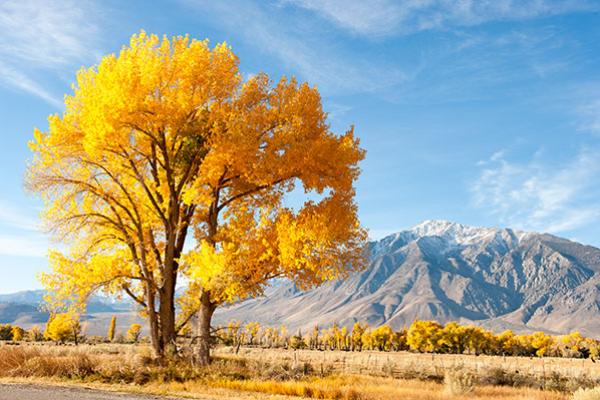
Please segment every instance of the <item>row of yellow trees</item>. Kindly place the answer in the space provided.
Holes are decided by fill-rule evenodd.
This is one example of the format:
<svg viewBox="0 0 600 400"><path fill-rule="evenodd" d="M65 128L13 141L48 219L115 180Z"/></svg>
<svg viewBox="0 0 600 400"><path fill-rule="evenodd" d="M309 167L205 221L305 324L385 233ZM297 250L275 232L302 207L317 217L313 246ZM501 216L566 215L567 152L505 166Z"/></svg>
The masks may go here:
<svg viewBox="0 0 600 400"><path fill-rule="evenodd" d="M545 356L587 358L597 358L600 353L600 341L584 337L578 332L560 336L554 336L541 332L518 335L510 330L497 334L480 327L463 325L453 322L443 325L437 322L416 320L406 329L395 331L386 325L373 328L359 322L355 323L352 329L334 324L325 330L315 325L309 333L300 331L291 335L286 327L263 327L257 322L250 322L244 325L232 320L227 326L218 328L218 339L224 344L236 346L258 346L270 348L284 347L300 349L356 351L368 350L389 351L410 351L426 353L506 355L511 356Z"/></svg>
<svg viewBox="0 0 600 400"><path fill-rule="evenodd" d="M82 327L79 318L76 314L68 313L59 313L51 316L47 323L44 332L36 325L27 330L17 326L13 326L9 324L0 325L0 340L20 342L18 341L41 341L48 340L61 343L70 342L77 344L81 341L86 338L82 331ZM134 344L140 340L142 326L137 323L132 323L129 328L123 340ZM116 319L114 316L111 320L107 336L108 341L113 341L115 338L115 327Z"/></svg>

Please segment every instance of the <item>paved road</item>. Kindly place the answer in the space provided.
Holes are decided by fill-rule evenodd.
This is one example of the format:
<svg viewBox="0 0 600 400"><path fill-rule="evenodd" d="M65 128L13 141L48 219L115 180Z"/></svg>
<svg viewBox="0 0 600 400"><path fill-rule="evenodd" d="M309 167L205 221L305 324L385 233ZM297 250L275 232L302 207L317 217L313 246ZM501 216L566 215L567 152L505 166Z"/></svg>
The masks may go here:
<svg viewBox="0 0 600 400"><path fill-rule="evenodd" d="M143 396L137 395L119 394L82 388L78 388L51 386L47 386L24 384L0 384L0 400L158 400L176 400L178 399L153 396Z"/></svg>

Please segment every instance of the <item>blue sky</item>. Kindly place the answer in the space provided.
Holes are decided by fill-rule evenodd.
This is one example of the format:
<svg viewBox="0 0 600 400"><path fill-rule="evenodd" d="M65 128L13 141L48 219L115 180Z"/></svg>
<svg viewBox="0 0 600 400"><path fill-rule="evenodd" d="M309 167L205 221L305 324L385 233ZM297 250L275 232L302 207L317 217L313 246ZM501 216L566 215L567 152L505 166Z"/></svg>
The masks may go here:
<svg viewBox="0 0 600 400"><path fill-rule="evenodd" d="M375 239L429 219L445 219L468 224L548 232L600 247L600 1L500 0L373 0L322 0L220 1L186 0L158 1L63 1L3 0L0 4L0 205L0 293L39 287L35 275L46 268L47 237L38 229L39 200L23 191L23 174L30 155L26 146L35 126L45 130L47 115L61 111L63 94L69 92L77 68L96 64L102 55L118 51L140 29L159 34L176 35L189 33L191 37L229 43L240 58L242 72L248 75L263 71L274 77L294 75L320 88L332 128L340 133L353 123L367 153L357 191L361 221Z"/></svg>

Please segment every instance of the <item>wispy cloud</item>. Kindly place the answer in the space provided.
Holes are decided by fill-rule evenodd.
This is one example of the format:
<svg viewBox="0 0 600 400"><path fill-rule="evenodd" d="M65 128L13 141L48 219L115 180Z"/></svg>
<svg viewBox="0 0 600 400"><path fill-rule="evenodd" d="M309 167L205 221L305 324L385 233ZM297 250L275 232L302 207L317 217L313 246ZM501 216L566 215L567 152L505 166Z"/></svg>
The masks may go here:
<svg viewBox="0 0 600 400"><path fill-rule="evenodd" d="M42 0L5 0L0 3L0 84L32 94L55 106L61 103L60 98L52 94L38 82L38 76L46 72L60 73L61 69L97 57L95 46L98 29L92 22L98 15L98 11L87 1L66 0L62 1Z"/></svg>
<svg viewBox="0 0 600 400"><path fill-rule="evenodd" d="M211 15L213 21L218 21L229 31L247 43L258 48L261 52L277 57L283 65L296 71L306 80L317 85L322 91L349 92L367 92L392 85L402 81L406 78L405 74L397 67L358 58L354 55L345 53L337 47L335 40L328 41L323 26L315 23L312 18L285 19L276 18L277 8L269 8L264 4L244 1L213 2L205 0L181 0L185 4L198 11L199 16Z"/></svg>
<svg viewBox="0 0 600 400"><path fill-rule="evenodd" d="M557 82L562 83L568 76L569 71L586 62L585 57L580 53L581 43L567 34L559 27L548 24L541 25L513 26L498 33L491 30L454 30L446 32L443 36L443 41L436 40L429 50L423 52L417 68L413 68L413 74L393 91L387 94L391 101L413 105L495 100L507 95L520 99L531 98L535 93L535 89L543 88L546 92L543 99L547 103L547 85L533 86L544 81L552 81L552 86L555 90L564 92ZM556 63L558 57L561 61Z"/></svg>
<svg viewBox="0 0 600 400"><path fill-rule="evenodd" d="M600 158L597 150L582 150L572 161L562 165L546 164L537 158L527 163L516 163L507 161L503 153L497 153L483 164L479 176L471 188L474 204L497 216L504 224L521 229L548 232L565 232L596 223L600 218Z"/></svg>
<svg viewBox="0 0 600 400"><path fill-rule="evenodd" d="M586 103L576 108L576 113L579 117L579 122L578 126L580 130L586 131L596 135L600 135L600 98L596 99L590 100Z"/></svg>
<svg viewBox="0 0 600 400"><path fill-rule="evenodd" d="M40 226L38 219L33 216L36 212L35 210L26 210L11 203L0 199L0 259L2 256L21 257L46 257L48 249L48 240L42 232Z"/></svg>
<svg viewBox="0 0 600 400"><path fill-rule="evenodd" d="M39 230L39 221L29 215L21 209L1 200L0 201L0 227L16 228L17 229L29 231L35 231Z"/></svg>
<svg viewBox="0 0 600 400"><path fill-rule="evenodd" d="M4 63L0 59L0 73L1 79L0 83L7 85L14 88L31 94L42 99L48 103L58 108L62 105L60 98L51 93L35 81L23 73Z"/></svg>
<svg viewBox="0 0 600 400"><path fill-rule="evenodd" d="M48 250L48 244L46 240L41 237L34 237L26 235L8 235L0 234L0 256L23 257L31 257L42 258L47 256Z"/></svg>
<svg viewBox="0 0 600 400"><path fill-rule="evenodd" d="M341 27L357 34L371 36L402 35L421 31L478 25L489 21L506 20L516 20L598 9L598 4L591 1L579 0L427 0L376 0L372 1L350 0L343 1L331 0L284 0L282 1L313 11Z"/></svg>

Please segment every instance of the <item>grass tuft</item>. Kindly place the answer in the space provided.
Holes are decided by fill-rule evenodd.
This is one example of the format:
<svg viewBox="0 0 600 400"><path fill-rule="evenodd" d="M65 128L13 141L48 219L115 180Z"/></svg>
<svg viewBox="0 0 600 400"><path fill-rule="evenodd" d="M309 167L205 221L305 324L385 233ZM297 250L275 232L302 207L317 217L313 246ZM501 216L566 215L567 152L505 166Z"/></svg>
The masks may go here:
<svg viewBox="0 0 600 400"><path fill-rule="evenodd" d="M594 388L588 388L590 389L581 388L574 392L571 398L573 400L600 400L600 387L596 387Z"/></svg>

